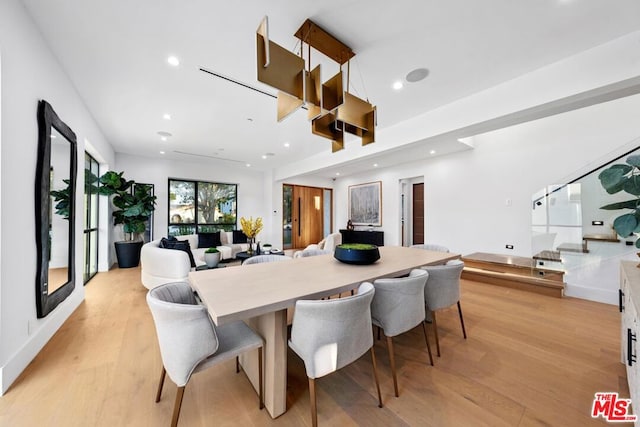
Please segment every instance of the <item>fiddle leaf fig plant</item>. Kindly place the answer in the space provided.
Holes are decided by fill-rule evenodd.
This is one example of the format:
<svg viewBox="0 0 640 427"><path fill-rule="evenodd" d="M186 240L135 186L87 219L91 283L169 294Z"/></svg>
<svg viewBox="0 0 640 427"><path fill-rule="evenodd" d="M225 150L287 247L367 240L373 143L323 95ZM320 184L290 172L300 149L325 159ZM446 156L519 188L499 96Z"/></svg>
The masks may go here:
<svg viewBox="0 0 640 427"><path fill-rule="evenodd" d="M152 195L147 186L138 184L138 185L132 180L126 180L123 176L123 172L108 171L99 178L100 185L98 190L100 194L109 196L113 195L112 202L114 206L119 209L112 211L114 225L122 224L124 233L129 236L129 240L133 240L141 233L145 231L146 222L150 214L154 211L156 202L156 197Z"/></svg>
<svg viewBox="0 0 640 427"><path fill-rule="evenodd" d="M55 213L62 216L64 220L69 220L70 208L70 179L64 179L63 181L66 185L66 187L60 190L51 190L50 193L51 197L53 197L55 203Z"/></svg>
<svg viewBox="0 0 640 427"><path fill-rule="evenodd" d="M626 160L626 164L615 164L602 171L598 176L602 186L610 194L615 194L623 191L634 197L631 199L602 206L601 209L608 210L631 210L619 216L614 220L613 227L617 234L624 238L630 237L640 232L640 155L631 155ZM635 243L636 247L640 248L640 238Z"/></svg>

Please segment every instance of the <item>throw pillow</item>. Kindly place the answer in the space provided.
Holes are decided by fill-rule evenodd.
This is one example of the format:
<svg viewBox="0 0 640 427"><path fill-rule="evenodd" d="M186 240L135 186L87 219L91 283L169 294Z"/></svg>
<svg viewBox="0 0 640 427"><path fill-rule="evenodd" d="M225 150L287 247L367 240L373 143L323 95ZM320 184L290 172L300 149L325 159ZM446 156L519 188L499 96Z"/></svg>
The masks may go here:
<svg viewBox="0 0 640 427"><path fill-rule="evenodd" d="M162 238L159 244L159 247L162 248L168 248L169 242L174 242L178 240L173 236L169 236L168 238Z"/></svg>
<svg viewBox="0 0 640 427"><path fill-rule="evenodd" d="M230 232L225 231L221 231L220 233L220 237L221 243L223 246L229 245L233 243L233 233L229 231Z"/></svg>
<svg viewBox="0 0 640 427"><path fill-rule="evenodd" d="M212 233L198 233L198 248L205 248L216 247L221 246L220 231Z"/></svg>
<svg viewBox="0 0 640 427"><path fill-rule="evenodd" d="M177 250L181 250L187 253L189 258L191 268L196 267L195 260L191 251L190 245L188 241L183 241L175 239L175 236L172 240L170 236L170 238L161 240L161 247L168 249Z"/></svg>
<svg viewBox="0 0 640 427"><path fill-rule="evenodd" d="M247 243L247 237L242 230L233 230L233 242L234 244L241 243Z"/></svg>

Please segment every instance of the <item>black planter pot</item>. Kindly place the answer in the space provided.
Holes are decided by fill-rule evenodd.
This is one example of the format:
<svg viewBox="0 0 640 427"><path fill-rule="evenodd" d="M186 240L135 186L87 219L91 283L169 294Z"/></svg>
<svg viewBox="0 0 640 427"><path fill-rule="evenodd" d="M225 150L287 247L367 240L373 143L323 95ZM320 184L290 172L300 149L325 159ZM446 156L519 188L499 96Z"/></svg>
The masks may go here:
<svg viewBox="0 0 640 427"><path fill-rule="evenodd" d="M380 255L378 247L373 245L366 245L372 247L365 249L359 249L345 248L341 245L337 245L334 251L334 258L344 263L359 265L367 265L375 262L380 259Z"/></svg>
<svg viewBox="0 0 640 427"><path fill-rule="evenodd" d="M144 242L140 241L122 241L114 243L116 252L117 260L119 268L130 268L139 266L141 248Z"/></svg>

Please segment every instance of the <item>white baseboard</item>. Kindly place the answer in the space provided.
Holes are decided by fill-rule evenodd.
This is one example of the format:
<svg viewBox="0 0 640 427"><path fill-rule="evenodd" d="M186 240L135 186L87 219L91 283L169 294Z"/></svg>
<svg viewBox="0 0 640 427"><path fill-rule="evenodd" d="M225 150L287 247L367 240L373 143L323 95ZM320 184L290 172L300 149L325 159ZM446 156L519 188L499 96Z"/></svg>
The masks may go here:
<svg viewBox="0 0 640 427"><path fill-rule="evenodd" d="M618 294L617 290L600 289L576 285L567 283L565 286L565 290L564 294L567 296L579 298L597 302L605 303L614 305L618 305Z"/></svg>
<svg viewBox="0 0 640 427"><path fill-rule="evenodd" d="M81 287L75 290L72 294L47 316L36 331L30 336L28 340L14 355L10 357L5 365L0 368L0 397L4 394L29 364L36 356L67 319L84 300L84 289L80 283L76 285Z"/></svg>

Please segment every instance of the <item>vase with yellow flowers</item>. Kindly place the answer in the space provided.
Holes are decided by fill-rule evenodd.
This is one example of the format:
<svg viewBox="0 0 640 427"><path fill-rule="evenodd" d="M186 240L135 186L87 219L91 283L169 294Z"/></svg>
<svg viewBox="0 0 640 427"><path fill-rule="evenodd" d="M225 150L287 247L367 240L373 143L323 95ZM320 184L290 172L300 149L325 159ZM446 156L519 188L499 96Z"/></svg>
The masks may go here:
<svg viewBox="0 0 640 427"><path fill-rule="evenodd" d="M253 255L255 239L260 232L263 228L262 217L258 217L254 220L252 216L248 219L241 217L240 220L241 227L243 232L247 237L249 245L249 249L247 251L248 255Z"/></svg>

